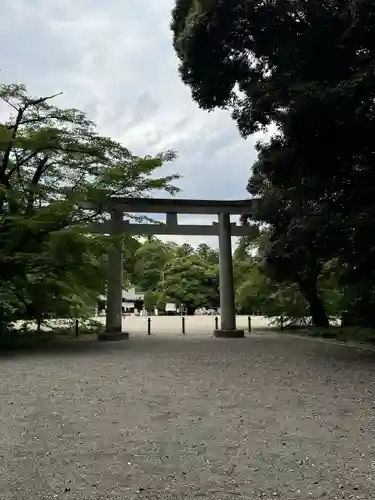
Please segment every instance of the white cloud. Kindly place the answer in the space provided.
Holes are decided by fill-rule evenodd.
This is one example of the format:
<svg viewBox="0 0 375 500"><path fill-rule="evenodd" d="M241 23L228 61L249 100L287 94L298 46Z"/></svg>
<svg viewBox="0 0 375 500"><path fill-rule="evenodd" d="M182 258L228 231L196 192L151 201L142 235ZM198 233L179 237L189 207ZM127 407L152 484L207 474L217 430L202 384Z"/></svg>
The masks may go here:
<svg viewBox="0 0 375 500"><path fill-rule="evenodd" d="M0 7L0 43L5 49L2 54L1 73L2 81L26 83L33 94L42 95L62 91L61 104L85 109L90 117L98 123L100 131L120 140L135 153L153 153L168 148L176 149L180 158L167 168L168 172L177 170L184 178L178 183L182 190L181 197L234 199L247 197L245 189L251 165L255 158L254 137L246 141L241 139L234 123L225 111L209 113L200 110L191 98L189 89L182 84L177 71L178 63L172 47L172 37L169 26L173 0L140 0L136 2L89 0L14 0L2 3Z"/></svg>

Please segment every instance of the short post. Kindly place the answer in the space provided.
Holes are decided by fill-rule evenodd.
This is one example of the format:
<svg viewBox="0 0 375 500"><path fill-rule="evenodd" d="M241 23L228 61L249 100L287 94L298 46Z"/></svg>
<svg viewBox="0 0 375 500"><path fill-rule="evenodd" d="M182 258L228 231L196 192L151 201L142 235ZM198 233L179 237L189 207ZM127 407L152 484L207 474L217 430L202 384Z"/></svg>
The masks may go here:
<svg viewBox="0 0 375 500"><path fill-rule="evenodd" d="M148 328L148 335L151 335L151 319L149 316L147 320Z"/></svg>
<svg viewBox="0 0 375 500"><path fill-rule="evenodd" d="M219 317L215 316L215 330L218 330L219 329L218 322L218 318Z"/></svg>
<svg viewBox="0 0 375 500"><path fill-rule="evenodd" d="M252 329L251 320L251 316L248 316L248 332L250 333Z"/></svg>
<svg viewBox="0 0 375 500"><path fill-rule="evenodd" d="M282 315L280 318L280 330L283 331L284 329L284 319Z"/></svg>
<svg viewBox="0 0 375 500"><path fill-rule="evenodd" d="M76 319L75 324L75 337L78 337L79 331L79 321L80 320Z"/></svg>
<svg viewBox="0 0 375 500"><path fill-rule="evenodd" d="M185 318L186 317L182 316L182 334L185 334Z"/></svg>

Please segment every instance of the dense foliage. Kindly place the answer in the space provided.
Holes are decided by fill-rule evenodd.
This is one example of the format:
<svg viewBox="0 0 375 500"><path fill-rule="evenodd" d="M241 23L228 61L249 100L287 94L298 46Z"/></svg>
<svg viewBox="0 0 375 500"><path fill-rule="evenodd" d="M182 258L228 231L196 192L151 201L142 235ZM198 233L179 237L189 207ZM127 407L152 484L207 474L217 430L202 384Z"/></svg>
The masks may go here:
<svg viewBox="0 0 375 500"><path fill-rule="evenodd" d="M204 243L195 249L187 244L178 245L174 243L165 243L153 236L141 244L136 253L136 261L133 272L129 277L132 282L145 291L145 308L151 311L154 307L163 310L167 302L175 303L179 307L183 306L189 314L193 314L196 309L204 307L219 307L218 276L218 252Z"/></svg>
<svg viewBox="0 0 375 500"><path fill-rule="evenodd" d="M138 255L143 258L135 265L133 272L128 277L133 284L147 286L144 299L145 309L151 312L155 307L164 311L166 303L170 302L183 307L188 314L193 314L199 308L215 309L219 307L219 258L218 251L203 243L195 249L186 244L179 246L174 243L164 242L154 237L140 244ZM281 282L266 274L264 267L265 251L270 234L265 231L256 232L250 237L240 239L233 256L236 299L236 309L239 314L260 314L271 318L283 317L295 322L309 322L310 311L308 302L296 284L289 282ZM318 287L321 291L328 317L336 317L340 315L343 307L342 294L338 280L338 268L336 262L332 261L325 265L318 282Z"/></svg>
<svg viewBox="0 0 375 500"><path fill-rule="evenodd" d="M334 272L341 311L347 309L358 324L375 325L375 273L373 264L375 255L375 198L374 194L375 122L374 104L375 90L375 51L373 42L375 26L375 3L369 0L219 0L214 2L199 0L177 0L173 13L172 27L176 52L181 61L180 70L183 81L191 88L193 97L202 108L211 110L217 107L229 109L244 137L273 124L277 131L270 140L258 143L258 159L253 168L248 188L250 194L261 199L251 217L269 229L269 236L263 259L263 274L273 281L297 287L307 302L315 325L327 326L329 313L327 303L329 274Z"/></svg>
<svg viewBox="0 0 375 500"><path fill-rule="evenodd" d="M98 295L105 290L106 256L111 243L110 239L90 234L90 223L102 217L100 202L104 196L149 196L156 190L165 189L173 194L177 189L171 184L178 176L160 177L153 175L163 163L174 158L174 152L167 151L156 156L139 157L132 155L128 149L112 139L99 135L93 123L80 111L73 109L62 109L51 104L55 96L32 99L22 85L0 85L0 94L5 118L0 125L0 316L2 331L12 322L21 319L34 319L39 322L47 317L85 316L91 314ZM126 238L126 254L128 258L139 244L131 238ZM97 202L98 210L85 210L83 203L88 200ZM125 273L129 271L129 261L124 267Z"/></svg>

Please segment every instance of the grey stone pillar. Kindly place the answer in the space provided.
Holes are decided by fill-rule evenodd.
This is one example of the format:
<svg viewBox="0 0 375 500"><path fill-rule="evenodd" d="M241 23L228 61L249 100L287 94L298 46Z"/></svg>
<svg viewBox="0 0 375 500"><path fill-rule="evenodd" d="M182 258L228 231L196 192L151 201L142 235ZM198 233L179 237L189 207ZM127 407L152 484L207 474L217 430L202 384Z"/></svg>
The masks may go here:
<svg viewBox="0 0 375 500"><path fill-rule="evenodd" d="M107 299L106 322L105 332L99 335L99 340L121 340L129 337L129 334L122 331L122 302L123 280L123 241L121 236L123 231L123 215L122 211L113 211L111 214L111 236L114 236L113 247L110 251L108 257L108 282Z"/></svg>
<svg viewBox="0 0 375 500"><path fill-rule="evenodd" d="M244 336L244 330L236 330L236 317L235 304L234 283L231 238L231 231L230 214L222 213L219 216L219 254L220 306L221 326L221 330L215 330L214 335L217 337L233 337L238 338Z"/></svg>

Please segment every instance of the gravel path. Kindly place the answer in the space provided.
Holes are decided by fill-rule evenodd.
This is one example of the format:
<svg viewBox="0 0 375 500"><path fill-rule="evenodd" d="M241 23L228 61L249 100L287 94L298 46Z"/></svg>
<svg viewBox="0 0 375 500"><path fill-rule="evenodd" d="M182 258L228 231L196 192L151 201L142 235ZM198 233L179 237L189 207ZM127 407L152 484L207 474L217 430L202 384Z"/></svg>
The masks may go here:
<svg viewBox="0 0 375 500"><path fill-rule="evenodd" d="M273 334L263 334L240 340L136 337L127 342L103 344L84 342L47 349L43 352L7 355L0 358L2 407L0 414L0 499L29 500L62 499L164 499L247 499L375 499L375 354L328 343Z"/></svg>

